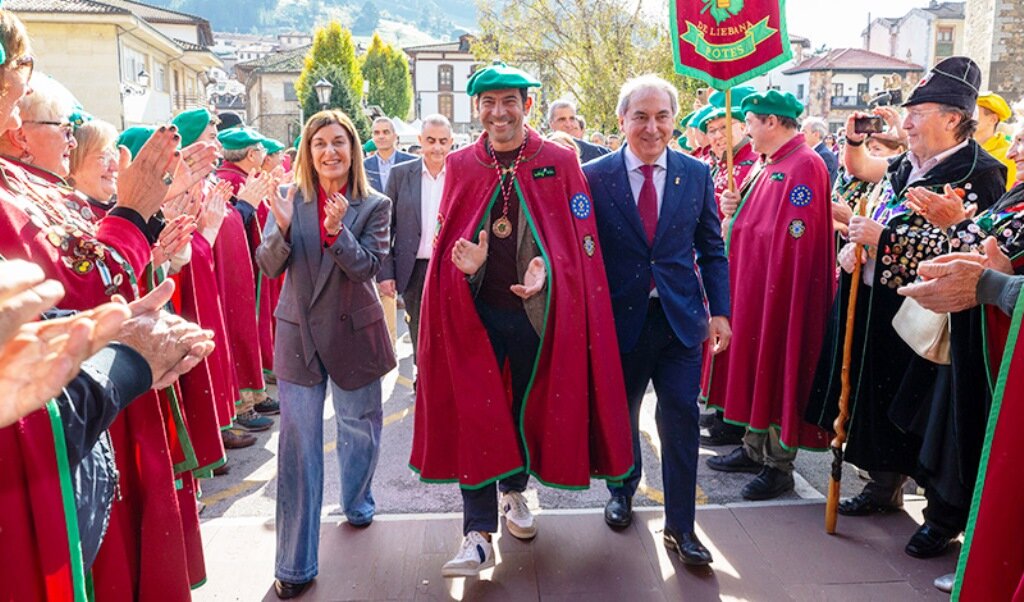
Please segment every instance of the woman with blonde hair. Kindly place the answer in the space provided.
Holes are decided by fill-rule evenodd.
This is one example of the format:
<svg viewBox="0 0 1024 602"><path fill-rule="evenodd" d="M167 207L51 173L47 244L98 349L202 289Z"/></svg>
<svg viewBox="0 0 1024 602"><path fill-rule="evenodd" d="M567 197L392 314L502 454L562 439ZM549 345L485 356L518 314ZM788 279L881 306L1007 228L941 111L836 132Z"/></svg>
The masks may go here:
<svg viewBox="0 0 1024 602"><path fill-rule="evenodd" d="M70 156L68 183L85 196L90 204L104 212L109 211L113 206L116 193L119 164L119 153L117 144L119 133L113 125L101 120L93 120L85 123L75 129L74 136L77 143Z"/></svg>
<svg viewBox="0 0 1024 602"><path fill-rule="evenodd" d="M362 144L349 116L335 109L313 114L304 127L293 181L284 197L271 194L271 214L255 259L270 279L284 274L285 280L275 315L277 322L274 358L281 408L278 458L276 592L281 599L299 596L318 574L318 545L323 486L323 406L330 391L336 414L338 459L341 471L341 505L351 526L369 527L376 509L370 486L378 458L382 420L381 378L397 365L374 280L390 248L391 200L369 188L363 165Z"/></svg>

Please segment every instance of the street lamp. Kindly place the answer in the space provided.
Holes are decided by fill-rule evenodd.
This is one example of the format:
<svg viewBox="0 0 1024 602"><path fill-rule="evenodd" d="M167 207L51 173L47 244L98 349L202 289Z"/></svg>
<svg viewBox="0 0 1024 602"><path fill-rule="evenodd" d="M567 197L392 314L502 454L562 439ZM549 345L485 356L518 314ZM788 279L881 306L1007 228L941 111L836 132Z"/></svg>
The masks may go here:
<svg viewBox="0 0 1024 602"><path fill-rule="evenodd" d="M321 110L326 110L330 102L330 98L334 85L325 79L322 78L314 84L314 86L320 106Z"/></svg>
<svg viewBox="0 0 1024 602"><path fill-rule="evenodd" d="M150 80L150 76L148 72L143 68L137 75L137 81L140 86L144 88L149 86Z"/></svg>

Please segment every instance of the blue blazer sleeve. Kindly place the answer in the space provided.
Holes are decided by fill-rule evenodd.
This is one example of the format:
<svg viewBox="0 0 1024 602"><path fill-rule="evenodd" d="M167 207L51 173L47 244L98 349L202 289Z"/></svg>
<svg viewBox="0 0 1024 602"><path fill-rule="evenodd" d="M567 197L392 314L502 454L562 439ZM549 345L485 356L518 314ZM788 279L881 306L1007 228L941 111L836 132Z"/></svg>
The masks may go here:
<svg viewBox="0 0 1024 602"><path fill-rule="evenodd" d="M730 317L730 295L728 262L725 251L717 205L715 198L713 181L709 172L704 171L706 183L703 202L694 235L694 245L697 255L697 260L708 301L711 316Z"/></svg>

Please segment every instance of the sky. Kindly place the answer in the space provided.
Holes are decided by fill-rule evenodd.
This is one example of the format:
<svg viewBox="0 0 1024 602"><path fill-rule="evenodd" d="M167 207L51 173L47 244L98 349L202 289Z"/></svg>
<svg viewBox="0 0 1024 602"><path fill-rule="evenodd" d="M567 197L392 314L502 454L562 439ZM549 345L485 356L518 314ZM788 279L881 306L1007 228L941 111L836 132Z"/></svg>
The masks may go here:
<svg viewBox="0 0 1024 602"><path fill-rule="evenodd" d="M900 17L914 7L927 7L929 0L786 0L788 31L792 34L809 38L815 48L825 44L832 48L862 46L861 33L867 25L869 12L872 19L879 17Z"/></svg>

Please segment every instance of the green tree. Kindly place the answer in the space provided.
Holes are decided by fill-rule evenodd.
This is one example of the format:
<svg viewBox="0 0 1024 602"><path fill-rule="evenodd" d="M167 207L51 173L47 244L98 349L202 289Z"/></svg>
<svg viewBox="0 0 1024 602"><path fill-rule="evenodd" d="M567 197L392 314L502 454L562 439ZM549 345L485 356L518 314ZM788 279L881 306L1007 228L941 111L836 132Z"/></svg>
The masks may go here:
<svg viewBox="0 0 1024 602"><path fill-rule="evenodd" d="M648 73L656 73L674 83L680 90L680 112L687 113L701 82L675 74L670 36L666 22L642 11L640 2L628 11L620 0L521 0L516 2L496 3L479 0L477 6L479 12L480 34L473 46L475 57L486 62L498 58L532 72L543 84L540 93L540 110L546 109L547 103L567 95L575 98L589 128L609 132L617 131L616 101L620 87L629 78Z"/></svg>
<svg viewBox="0 0 1024 602"><path fill-rule="evenodd" d="M313 91L312 85L319 79L311 74L322 66L337 66L340 79L332 82L336 87L340 85L347 88L350 96L354 99L357 105L362 101L363 77L356 56L351 32L341 26L340 22L334 20L325 25L316 29L312 46L305 59L304 67L295 83L297 98L304 99Z"/></svg>
<svg viewBox="0 0 1024 602"><path fill-rule="evenodd" d="M344 83L347 75L343 68L336 65L325 64L317 67L309 73L314 83L322 78L332 83L333 87L327 108L339 109L351 118L362 141L365 142L371 134L371 125L362 109L361 103L354 98L349 89ZM307 118L320 111L321 107L315 88L310 86L307 92L300 97L303 113Z"/></svg>
<svg viewBox="0 0 1024 602"><path fill-rule="evenodd" d="M367 104L380 106L387 115L404 119L409 116L413 93L408 63L404 53L390 45L383 42L375 32L370 46L362 61L362 73L368 85Z"/></svg>

